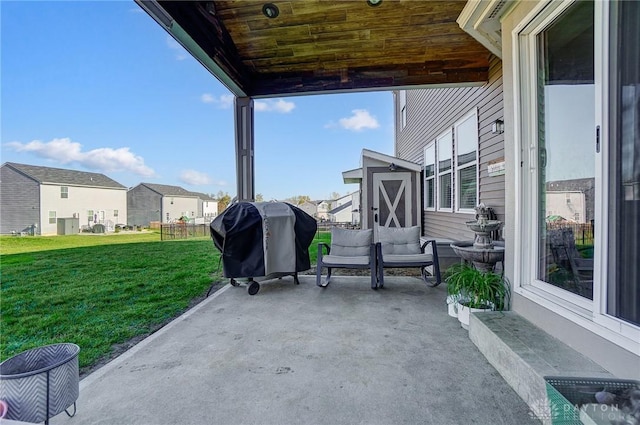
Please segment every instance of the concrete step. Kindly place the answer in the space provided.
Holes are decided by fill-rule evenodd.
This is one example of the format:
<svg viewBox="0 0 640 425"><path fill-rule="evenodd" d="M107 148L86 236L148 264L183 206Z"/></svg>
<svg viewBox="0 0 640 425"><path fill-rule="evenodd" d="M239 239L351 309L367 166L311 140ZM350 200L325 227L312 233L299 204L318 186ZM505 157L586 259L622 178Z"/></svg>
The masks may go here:
<svg viewBox="0 0 640 425"><path fill-rule="evenodd" d="M469 337L488 360L506 381L527 404L535 415L545 423L551 423L548 414L548 403L544 376L586 377L616 379L613 375L591 360L562 342L546 333L516 313L512 312L485 312L470 314Z"/></svg>

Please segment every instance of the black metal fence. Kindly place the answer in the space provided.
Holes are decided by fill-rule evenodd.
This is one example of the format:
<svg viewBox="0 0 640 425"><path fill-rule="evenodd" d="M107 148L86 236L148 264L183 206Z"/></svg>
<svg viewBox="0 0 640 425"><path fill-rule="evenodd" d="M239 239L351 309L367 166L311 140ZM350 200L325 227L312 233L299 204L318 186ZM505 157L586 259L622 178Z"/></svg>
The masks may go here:
<svg viewBox="0 0 640 425"><path fill-rule="evenodd" d="M570 228L573 230L574 237L577 244L586 245L592 245L594 242L594 227L593 223L580 223L560 222L555 223L547 223L547 230L555 229Z"/></svg>
<svg viewBox="0 0 640 425"><path fill-rule="evenodd" d="M209 224L207 224L169 223L171 224L161 224L160 229L161 240L168 240L185 239L203 237L210 237L210 231Z"/></svg>
<svg viewBox="0 0 640 425"><path fill-rule="evenodd" d="M353 224L350 222L334 222L324 221L320 221L316 224L318 224L318 231L330 231L330 229L334 227L338 227L348 229L360 229L360 224Z"/></svg>

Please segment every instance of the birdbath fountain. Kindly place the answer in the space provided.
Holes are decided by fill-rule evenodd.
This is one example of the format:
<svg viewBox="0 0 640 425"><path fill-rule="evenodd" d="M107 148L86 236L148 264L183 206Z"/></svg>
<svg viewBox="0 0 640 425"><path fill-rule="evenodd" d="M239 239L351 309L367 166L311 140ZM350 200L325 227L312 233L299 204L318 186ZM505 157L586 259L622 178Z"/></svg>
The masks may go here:
<svg viewBox="0 0 640 425"><path fill-rule="evenodd" d="M489 219L489 209L482 203L475 208L477 216L477 220L467 221L466 224L476 235L474 241L466 241L454 242L450 244L455 253L460 256L463 260L472 262L477 269L487 272L495 270L495 263L504 261L504 246L496 246L490 237L490 233L501 228L503 222Z"/></svg>

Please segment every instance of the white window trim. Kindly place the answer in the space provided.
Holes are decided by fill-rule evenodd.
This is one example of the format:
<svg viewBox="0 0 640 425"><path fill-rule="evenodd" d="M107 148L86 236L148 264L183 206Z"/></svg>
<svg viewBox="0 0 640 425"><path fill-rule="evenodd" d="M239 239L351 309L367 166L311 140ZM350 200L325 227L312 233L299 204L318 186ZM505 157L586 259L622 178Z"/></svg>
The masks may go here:
<svg viewBox="0 0 640 425"><path fill-rule="evenodd" d="M436 211L437 199L437 171L436 140L432 140L423 148L423 153L424 164L426 168L426 152L428 148L433 146L434 152L434 174L429 178L427 178L425 173L424 184L424 193L423 197L424 201L423 205L423 209L427 211ZM427 186L426 184L427 180L433 180L434 190L433 197L434 195L433 203L433 207L427 207Z"/></svg>
<svg viewBox="0 0 640 425"><path fill-rule="evenodd" d="M461 167L458 167L457 162L458 143L457 128L468 119L475 116L475 120L476 128L478 127L478 112L476 107L474 109L455 122L453 127L454 151L455 153L452 166L455 171L456 178L453 181L453 189L455 194L454 199L454 208L456 213L473 214L475 215L475 209L471 208L470 209L460 208L459 204L460 196L460 186L458 176L458 171L472 166L476 166L476 203L479 202L479 144L479 135L476 129L476 144L475 142L476 153L476 157L475 161L465 164Z"/></svg>
<svg viewBox="0 0 640 425"><path fill-rule="evenodd" d="M48 211L48 224L56 224L57 222L57 211ZM51 222L52 218L54 220L55 221ZM53 213L53 217L52 217L52 213Z"/></svg>
<svg viewBox="0 0 640 425"><path fill-rule="evenodd" d="M436 184L436 210L444 212L454 212L454 185L455 183L453 145L453 130L449 128L438 136L435 141L436 147L436 173L435 175L437 179ZM450 169L444 172L440 172L439 162L439 140L447 136L451 139L451 164ZM451 199L451 207L441 207L440 194L441 186L439 183L440 177L447 174L451 175L451 191L450 195Z"/></svg>
<svg viewBox="0 0 640 425"><path fill-rule="evenodd" d="M535 64L537 56L532 39L556 17L576 1L555 2L549 0L540 2L511 32L514 62L513 73L514 141L516 145L514 163L522 165L516 174L515 195L515 228L520 230L519 234L528 235L519 239L514 250L514 274L516 282L514 292L609 341L635 354L640 355L640 328L606 313L606 286L595 282L606 282L605 261L608 249L604 245L594 254L594 297L592 301L564 291L544 282L536 281L532 265L535 261L537 249L531 249L529 240L535 229L532 205L536 198L530 183L535 180L537 143L535 124L537 120L535 109L530 107L536 88L536 82L531 76L531 64ZM600 34L608 34L608 4L604 2L594 2L595 12L595 70L596 81L608 81L608 49L607 43L598 39ZM601 138L609 135L606 109L600 105L608 105L607 89L603 84L596 84L596 124L601 126ZM602 224L607 222L607 192L601 189L607 183L607 179L600 179L601 183L596 191L596 214L600 215ZM596 161L596 176L608 176L608 140L602 140L601 160ZM594 236L597 240L606 241L608 226L596 226ZM529 68L522 64L524 57ZM597 46L602 44L601 51Z"/></svg>

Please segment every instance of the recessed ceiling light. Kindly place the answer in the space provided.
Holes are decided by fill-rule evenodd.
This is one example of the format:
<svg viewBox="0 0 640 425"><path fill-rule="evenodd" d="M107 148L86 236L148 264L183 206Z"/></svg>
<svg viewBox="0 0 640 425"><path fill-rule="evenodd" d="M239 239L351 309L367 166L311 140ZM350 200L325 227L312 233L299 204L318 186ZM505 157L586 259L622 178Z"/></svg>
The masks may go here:
<svg viewBox="0 0 640 425"><path fill-rule="evenodd" d="M275 5L271 3L268 3L263 5L262 12L265 16L272 19L272 18L276 18L279 14L279 10L276 5Z"/></svg>
<svg viewBox="0 0 640 425"><path fill-rule="evenodd" d="M367 4L370 6L374 7L379 6L382 2L382 0L366 0Z"/></svg>

